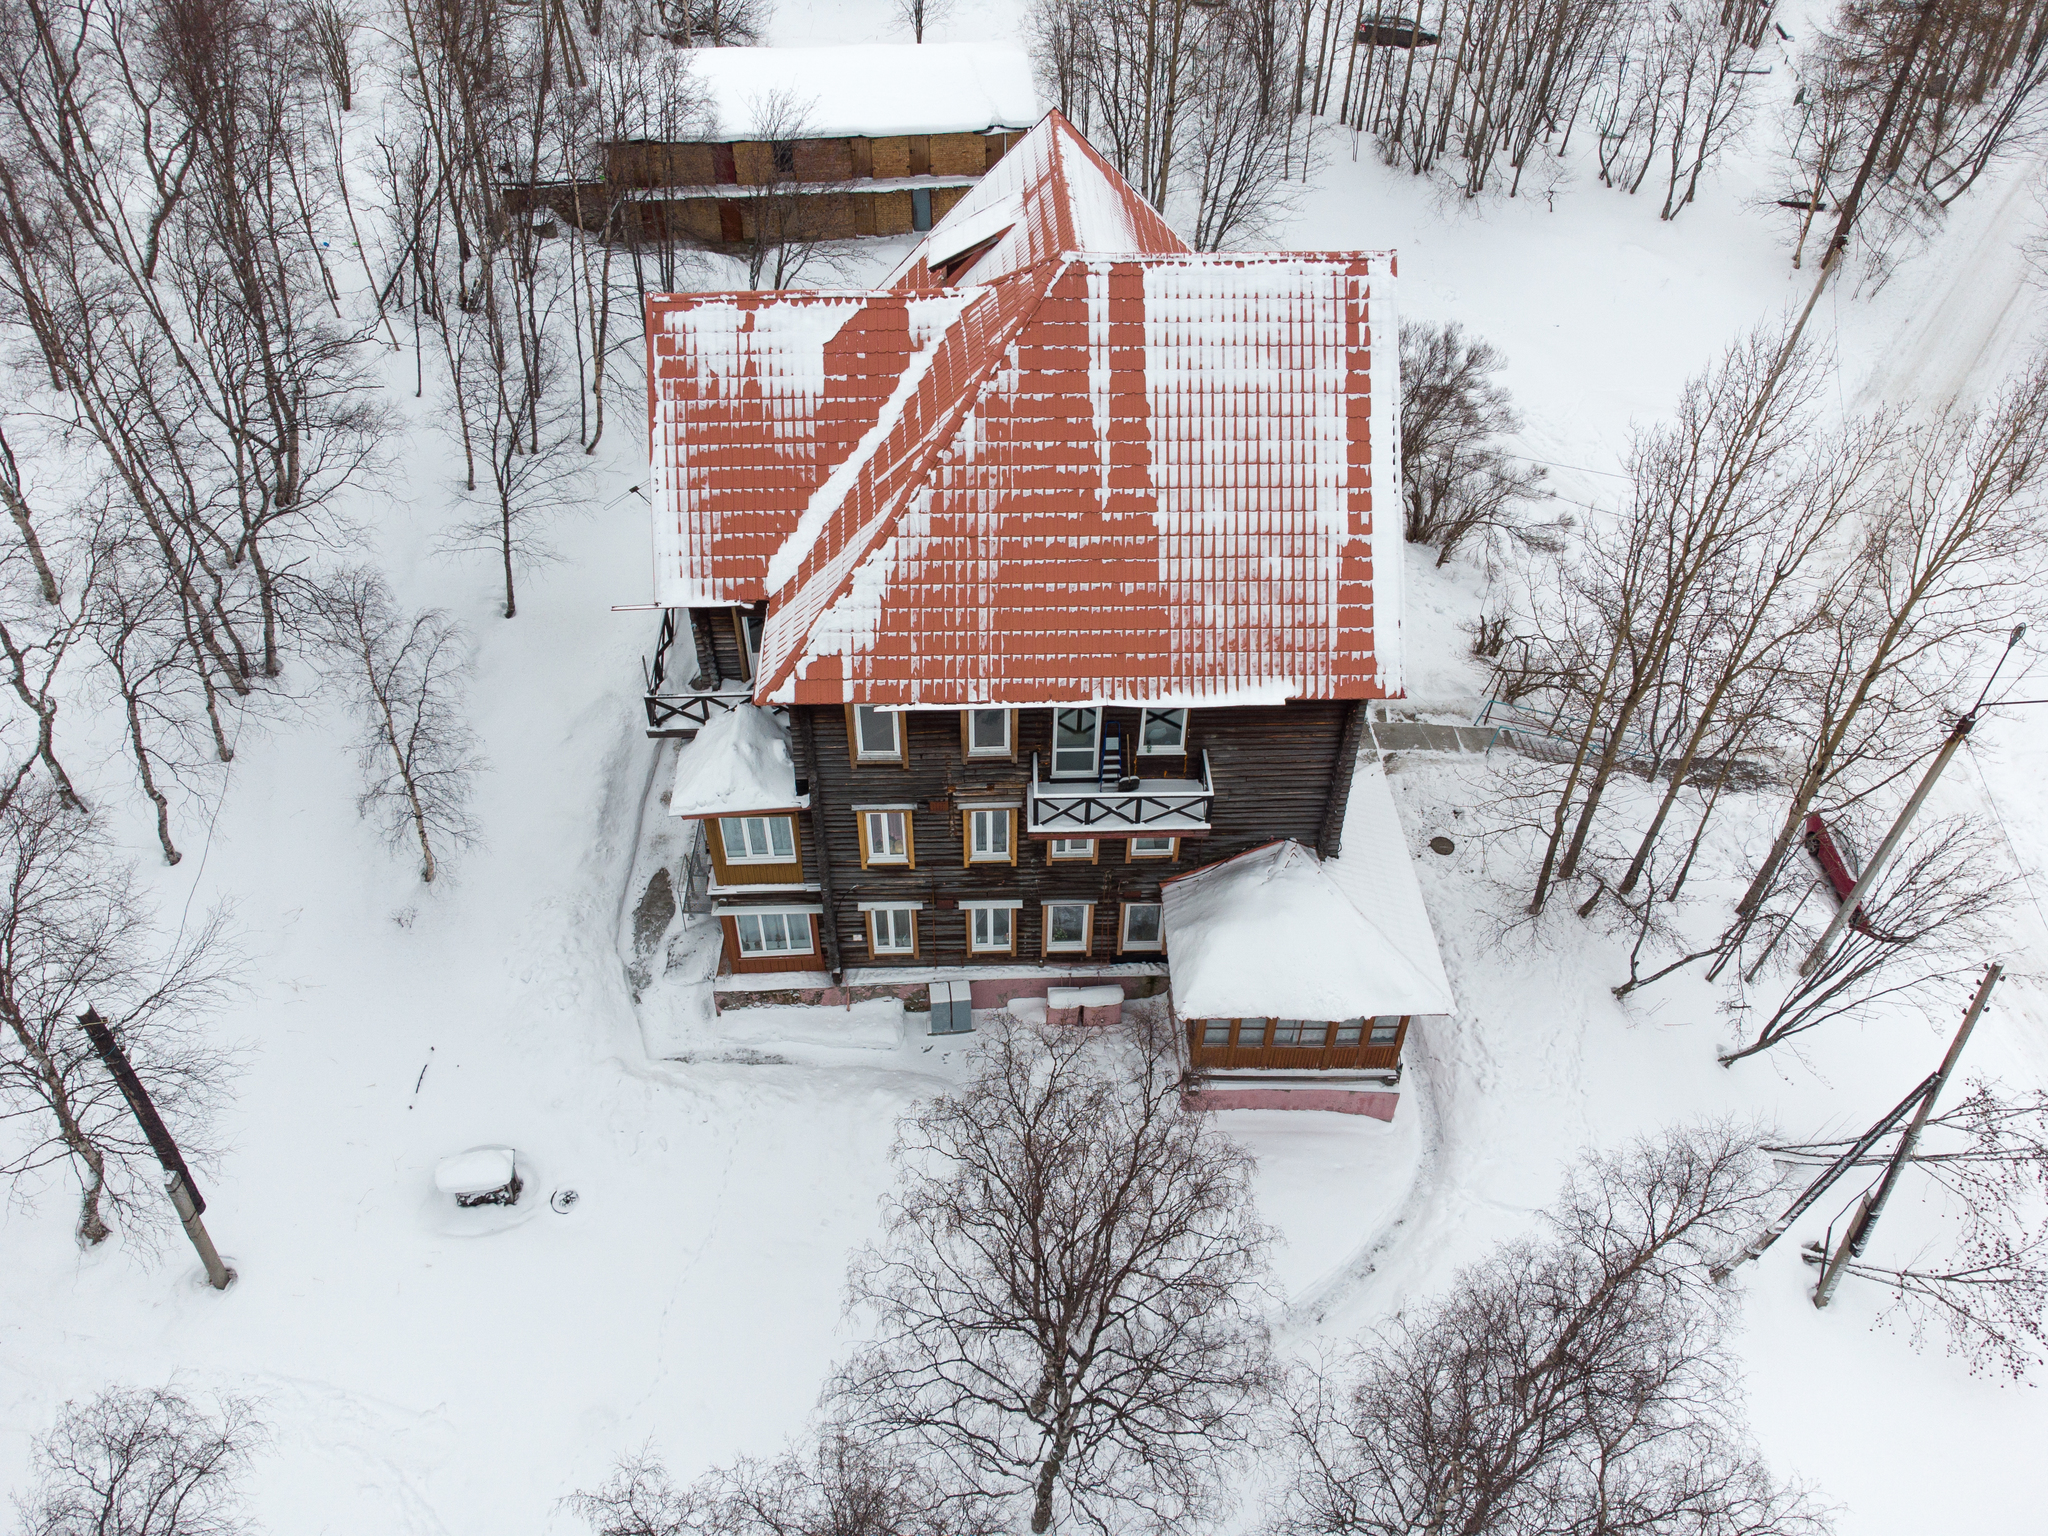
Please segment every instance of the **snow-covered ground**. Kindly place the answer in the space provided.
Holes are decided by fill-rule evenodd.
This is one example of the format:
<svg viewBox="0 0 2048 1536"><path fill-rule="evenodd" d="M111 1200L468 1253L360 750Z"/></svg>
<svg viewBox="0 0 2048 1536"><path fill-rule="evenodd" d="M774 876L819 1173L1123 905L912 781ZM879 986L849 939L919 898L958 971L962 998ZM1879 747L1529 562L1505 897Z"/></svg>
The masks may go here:
<svg viewBox="0 0 2048 1536"><path fill-rule="evenodd" d="M251 957L252 996L219 1027L248 1051L208 1220L242 1279L225 1297L199 1287L185 1249L76 1251L64 1184L0 1216L0 1485L12 1486L58 1404L111 1381L253 1394L276 1435L252 1482L252 1504L274 1534L569 1530L555 1502L649 1440L684 1474L792 1435L846 1339L838 1299L846 1252L873 1231L895 1114L963 1068L970 1044L888 1037L887 1009L863 1011L842 1048L821 1041L819 1022L758 1017L750 1045L783 1064L675 1060L677 1035L649 1050L617 946L655 750L639 736L637 657L651 639L649 616L608 611L647 592L642 441L630 414L608 436L583 515L560 525L562 563L528 579L516 621L497 618L491 569L430 552L449 513L453 453L395 373L393 397L415 428L390 485L361 503L403 598L451 608L481 637L475 716L492 763L476 807L489 841L430 894L355 820L347 727L328 700L242 743L215 822L188 817L192 856L164 871L116 755L94 777L171 917L231 898ZM1626 969L1619 950L1561 909L1536 930L1508 930L1499 856L1460 830L1484 823L1489 768L1415 758L1394 765L1397 799L1463 1009L1453 1025L1412 1039L1413 1068L1397 1122L1233 1112L1223 1122L1259 1154L1261 1203L1283 1232L1275 1320L1291 1348L1357 1332L1528 1222L1579 1149L1703 1114L1757 1117L1807 1135L1861 1124L1928 1068L1940 1042L1929 1025L1848 1028L1724 1072L1712 1057L1728 1026L1694 982L1623 1011L1606 990ZM1761 152L1733 160L1677 222L1583 178L1554 197L1462 210L1329 136L1330 161L1283 236L1288 246L1397 248L1406 313L1461 322L1506 350L1532 453L1568 499L1597 503L1632 422L1654 416L1727 339L1805 293L1756 194L1774 189ZM1817 1315L1796 1253L1819 1214L1743 1276L1750 1411L1773 1464L1815 1484L1853 1536L2039 1529L2048 1480L2042 1395L1974 1379L1951 1357L1873 1328L1874 1298L1853 1288ZM1981 387L2037 336L2043 307L2019 251L2040 210L2015 179L1974 193L1946 232L1873 297L1842 290L1828 307L1844 405ZM1944 791L1953 809L1995 809L2037 891L2048 845L2048 718L2018 716L1990 724ZM2048 921L2031 900L2014 914L2010 984L1972 1050L1976 1070L2048 1081ZM1412 558L1410 640L1416 699L1455 708L1479 689L1459 628L1480 602L1475 570L1434 570ZM515 1223L458 1224L431 1190L437 1160L494 1143L517 1146L539 1185L581 1198ZM883 5L782 0L775 35L790 43L888 39ZM1014 39L1017 7L978 7L945 37ZM1440 830L1459 836L1450 859L1419 851Z"/></svg>

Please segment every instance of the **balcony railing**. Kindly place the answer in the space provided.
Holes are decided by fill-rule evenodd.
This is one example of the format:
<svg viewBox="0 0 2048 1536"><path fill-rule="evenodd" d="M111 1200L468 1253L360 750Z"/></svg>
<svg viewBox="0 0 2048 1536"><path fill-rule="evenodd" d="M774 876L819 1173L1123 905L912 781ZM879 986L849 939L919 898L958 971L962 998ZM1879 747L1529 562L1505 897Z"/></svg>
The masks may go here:
<svg viewBox="0 0 2048 1536"><path fill-rule="evenodd" d="M1040 779L1038 754L1033 753L1027 822L1028 832L1078 838L1132 833L1166 836L1209 831L1213 787L1207 751L1201 754L1201 779L1127 779L1114 786L1101 786L1086 780Z"/></svg>
<svg viewBox="0 0 2048 1536"><path fill-rule="evenodd" d="M752 700L749 684L726 679L715 690L668 690L666 673L669 650L678 633L675 608L665 611L651 662L643 657L644 700L648 735L691 738L715 716Z"/></svg>

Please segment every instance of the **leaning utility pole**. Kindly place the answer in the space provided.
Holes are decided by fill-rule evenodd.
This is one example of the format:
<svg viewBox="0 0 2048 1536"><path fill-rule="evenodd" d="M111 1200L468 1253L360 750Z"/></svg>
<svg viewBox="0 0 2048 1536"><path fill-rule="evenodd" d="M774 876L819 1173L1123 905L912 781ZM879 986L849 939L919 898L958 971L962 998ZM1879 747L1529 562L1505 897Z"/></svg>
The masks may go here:
<svg viewBox="0 0 2048 1536"><path fill-rule="evenodd" d="M2003 972L2002 964L1991 963L1932 1083L1919 1104L1875 1191L1861 1199L1840 1244L1825 1266L1812 1298L1816 1308L1826 1308L1847 1262L1862 1255L1869 1237L1896 1184L1901 1170L1911 1162L1934 1103L1951 1074L1964 1047Z"/></svg>
<svg viewBox="0 0 2048 1536"><path fill-rule="evenodd" d="M1899 1104L1866 1131L1811 1182L1780 1216L1748 1238L1738 1250L1710 1266L1709 1275L1717 1283L1725 1280L1738 1267L1757 1258L1785 1234L1795 1220L1818 1201L1820 1197L1935 1088L1938 1074L1923 1079Z"/></svg>
<svg viewBox="0 0 2048 1536"><path fill-rule="evenodd" d="M237 1276L222 1260L201 1219L206 1203L180 1152L107 1022L91 1006L78 1021L121 1091L166 1172L166 1190L178 1214L182 1226L205 1267L209 1284L216 1290L225 1290Z"/></svg>
<svg viewBox="0 0 2048 1536"><path fill-rule="evenodd" d="M1854 918L1867 891L1874 884L1901 838L1949 763L1967 739L2003 663L2028 629L2021 623L2011 631L2005 651L2001 655L1974 706L1957 721L1934 760L1848 894L1842 898L1833 917L1798 969L1799 976L1810 976L1824 960L1841 932Z"/></svg>

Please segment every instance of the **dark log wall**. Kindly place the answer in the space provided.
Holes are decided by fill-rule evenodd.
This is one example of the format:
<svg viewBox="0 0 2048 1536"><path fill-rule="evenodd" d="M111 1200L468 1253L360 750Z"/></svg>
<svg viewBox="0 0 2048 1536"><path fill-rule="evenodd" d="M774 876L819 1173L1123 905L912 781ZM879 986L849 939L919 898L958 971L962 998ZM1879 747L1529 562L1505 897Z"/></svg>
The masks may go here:
<svg viewBox="0 0 2048 1536"><path fill-rule="evenodd" d="M687 610L688 624L678 622L677 637L668 660L666 692L685 692L699 674L708 685L722 681L735 684L749 680L737 622L738 608L722 607ZM707 663L715 663L716 676L704 669Z"/></svg>
<svg viewBox="0 0 2048 1536"><path fill-rule="evenodd" d="M1343 701L1313 701L1277 707L1196 710L1191 713L1187 768L1177 759L1146 759L1146 776L1198 775L1201 751L1208 750L1215 787L1210 835L1183 839L1175 860L1127 862L1122 841L1100 841L1095 864L1047 861L1045 843L1021 839L1016 864L963 867L963 811L956 805L935 813L928 805L959 792L1013 791L1023 801L1035 750L1049 775L1051 710L1042 708L1018 711L1016 761L964 760L958 714L945 710L906 714L907 765L851 766L845 710L799 706L790 713L809 716L809 730L793 717L793 740L815 743L797 772L807 775L832 865L830 904L843 965L1000 964L1001 957L969 956L964 911L936 908L938 900L1016 896L1027 903L1016 915L1016 961L1040 963L1042 899L1092 900L1097 905L1092 961L1117 960L1118 903L1157 900L1160 881L1285 836L1315 847L1324 823L1351 705ZM911 802L916 868L861 869L855 805ZM922 900L917 957L871 957L859 901ZM1138 710L1109 710L1104 730L1136 738ZM819 880L813 825L807 817L802 837L805 879ZM1051 963L1072 963L1080 957L1061 955ZM1151 950L1128 959L1161 959Z"/></svg>

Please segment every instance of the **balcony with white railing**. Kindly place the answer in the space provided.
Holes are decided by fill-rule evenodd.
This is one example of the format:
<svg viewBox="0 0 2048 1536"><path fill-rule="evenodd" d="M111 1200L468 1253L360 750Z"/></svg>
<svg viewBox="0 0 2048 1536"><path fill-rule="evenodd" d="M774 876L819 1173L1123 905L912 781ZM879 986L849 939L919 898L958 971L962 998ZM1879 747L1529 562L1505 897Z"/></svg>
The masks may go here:
<svg viewBox="0 0 2048 1536"><path fill-rule="evenodd" d="M1209 830L1214 790L1207 751L1200 754L1200 779L1157 779L1138 777L1090 780L1041 779L1038 753L1034 753L1027 805L1027 833L1072 838L1128 835L1173 836L1204 834Z"/></svg>

